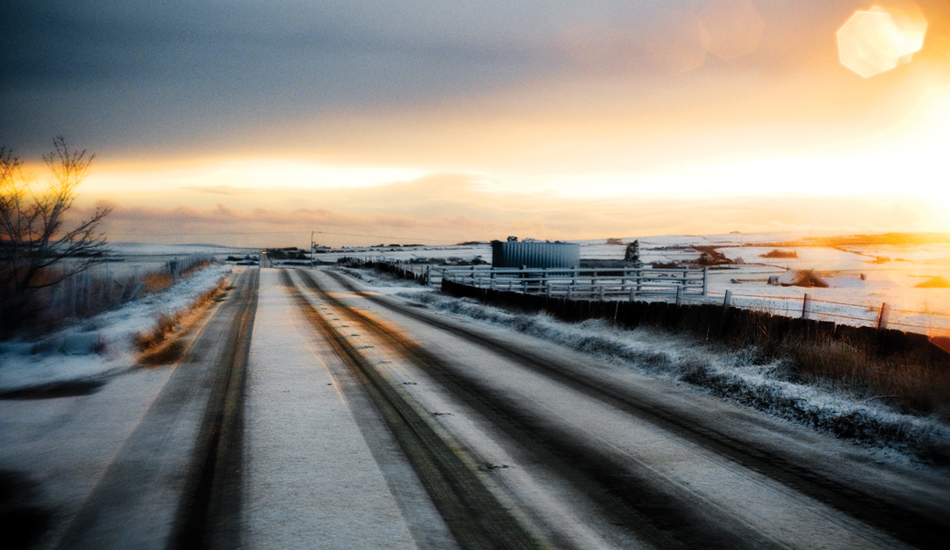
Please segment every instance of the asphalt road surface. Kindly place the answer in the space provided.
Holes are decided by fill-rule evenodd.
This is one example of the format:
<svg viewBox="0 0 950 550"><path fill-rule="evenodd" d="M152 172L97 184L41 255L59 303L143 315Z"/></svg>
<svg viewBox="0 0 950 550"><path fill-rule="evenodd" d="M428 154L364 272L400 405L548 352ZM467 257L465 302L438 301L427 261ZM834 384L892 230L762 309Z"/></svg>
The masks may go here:
<svg viewBox="0 0 950 550"><path fill-rule="evenodd" d="M358 282L328 270L281 270L266 267L244 271L228 297L189 342L185 362L171 367L133 370L91 391L51 399L0 401L0 488L16 495L0 501L19 521L20 547L63 548L701 548L943 548L950 537L950 477L943 471L894 460L670 382L647 378L552 344L365 291Z"/></svg>

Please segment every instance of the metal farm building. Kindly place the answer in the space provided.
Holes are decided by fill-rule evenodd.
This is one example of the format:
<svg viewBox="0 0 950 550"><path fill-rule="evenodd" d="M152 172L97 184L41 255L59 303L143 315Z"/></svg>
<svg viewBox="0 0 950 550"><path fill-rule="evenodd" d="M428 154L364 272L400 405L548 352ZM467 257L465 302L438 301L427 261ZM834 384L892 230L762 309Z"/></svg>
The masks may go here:
<svg viewBox="0 0 950 550"><path fill-rule="evenodd" d="M505 242L496 240L491 242L492 250L492 264L494 268L506 267L519 268L523 266L530 268L578 268L580 264L580 245L575 243L547 242L539 242L529 241L525 242L511 241Z"/></svg>

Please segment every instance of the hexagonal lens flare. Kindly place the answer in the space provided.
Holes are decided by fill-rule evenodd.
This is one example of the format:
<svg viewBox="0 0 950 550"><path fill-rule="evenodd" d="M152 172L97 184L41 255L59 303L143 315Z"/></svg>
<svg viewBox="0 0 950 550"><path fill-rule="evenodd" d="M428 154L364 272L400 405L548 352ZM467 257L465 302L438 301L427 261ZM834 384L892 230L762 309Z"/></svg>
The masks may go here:
<svg viewBox="0 0 950 550"><path fill-rule="evenodd" d="M895 68L899 63L910 61L913 54L921 49L927 24L916 7L912 5L904 9L873 7L869 10L858 10L837 32L837 38L840 62L849 69L863 77L867 78Z"/></svg>
<svg viewBox="0 0 950 550"><path fill-rule="evenodd" d="M927 22L917 6L913 3L894 7L883 8L873 7L871 11L878 10L885 11L890 14L892 19L904 38L905 57L908 57L922 49L927 27Z"/></svg>

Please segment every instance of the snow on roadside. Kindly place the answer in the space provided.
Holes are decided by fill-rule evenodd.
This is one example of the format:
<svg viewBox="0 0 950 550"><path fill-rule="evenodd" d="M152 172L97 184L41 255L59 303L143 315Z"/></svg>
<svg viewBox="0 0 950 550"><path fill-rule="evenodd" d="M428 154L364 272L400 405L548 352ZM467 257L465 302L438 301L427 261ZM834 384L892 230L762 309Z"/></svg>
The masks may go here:
<svg viewBox="0 0 950 550"><path fill-rule="evenodd" d="M172 314L187 307L202 293L210 289L233 270L231 265L212 265L195 273L167 289L126 304L118 308L78 322L45 337L39 342L20 340L0 343L0 393L110 374L131 368L136 358L131 341L137 332L153 329L160 313Z"/></svg>
<svg viewBox="0 0 950 550"><path fill-rule="evenodd" d="M590 320L575 324L560 322L544 314L524 315L485 305L473 299L448 297L435 292L396 294L436 309L461 315L564 345L607 362L657 376L694 385L723 398L871 447L893 449L931 463L950 464L950 426L934 418L924 418L899 413L882 404L828 391L818 387L789 382L776 375L783 369L780 361L761 362L755 348L736 351L705 345L688 337L648 328L620 330L601 320Z"/></svg>
<svg viewBox="0 0 950 550"><path fill-rule="evenodd" d="M428 287L424 286L413 280L399 278L390 274L363 269L358 269L343 267L334 267L330 269L344 273L349 276L362 281L368 285L373 286L375 291L381 294L395 294L400 292L423 291L432 290Z"/></svg>

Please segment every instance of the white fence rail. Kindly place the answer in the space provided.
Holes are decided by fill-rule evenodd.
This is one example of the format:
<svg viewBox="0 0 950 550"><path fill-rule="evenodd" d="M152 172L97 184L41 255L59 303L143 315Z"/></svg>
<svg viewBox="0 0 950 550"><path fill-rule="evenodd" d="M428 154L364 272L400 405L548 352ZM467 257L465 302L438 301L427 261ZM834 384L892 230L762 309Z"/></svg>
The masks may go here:
<svg viewBox="0 0 950 550"><path fill-rule="evenodd" d="M677 296L677 300L687 297L706 296L708 289L708 269L596 268L575 269L555 268L495 268L478 266L462 267L432 267L429 271L429 285L437 285L446 280L472 287L578 299L604 300L631 299L652 296Z"/></svg>

